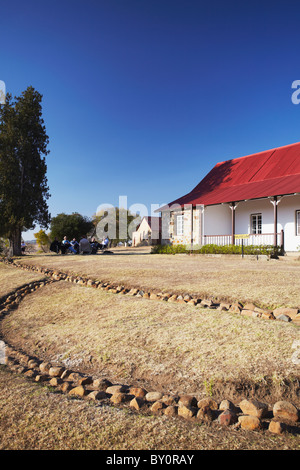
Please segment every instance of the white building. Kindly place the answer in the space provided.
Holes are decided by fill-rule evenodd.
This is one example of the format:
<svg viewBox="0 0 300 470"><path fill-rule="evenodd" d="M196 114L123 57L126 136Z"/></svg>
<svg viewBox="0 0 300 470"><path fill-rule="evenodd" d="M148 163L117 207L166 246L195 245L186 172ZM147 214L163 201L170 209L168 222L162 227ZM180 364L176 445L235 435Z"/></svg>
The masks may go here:
<svg viewBox="0 0 300 470"><path fill-rule="evenodd" d="M145 243L151 245L157 244L161 242L161 217L145 216L142 220L140 224L137 228L135 232L132 233L132 246L136 246L142 243Z"/></svg>
<svg viewBox="0 0 300 470"><path fill-rule="evenodd" d="M221 245L240 244L242 239L244 244L253 245L273 245L282 246L286 252L296 252L300 246L300 143L294 144L218 163L198 185L189 193L182 197L159 209L162 215L162 243L197 245L216 244Z"/></svg>

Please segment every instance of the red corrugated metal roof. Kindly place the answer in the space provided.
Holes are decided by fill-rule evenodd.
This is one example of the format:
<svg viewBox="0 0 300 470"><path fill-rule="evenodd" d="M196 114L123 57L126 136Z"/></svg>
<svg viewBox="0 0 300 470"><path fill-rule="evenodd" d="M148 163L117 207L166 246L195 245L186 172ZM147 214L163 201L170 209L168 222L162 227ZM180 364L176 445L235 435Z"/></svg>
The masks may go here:
<svg viewBox="0 0 300 470"><path fill-rule="evenodd" d="M278 196L300 192L300 143L295 143L290 145L218 163L192 191L186 195L174 201L164 208L167 208L174 204L178 204L182 206L186 204L194 204L213 205L223 203L235 202L244 200ZM165 210L162 207L160 211Z"/></svg>

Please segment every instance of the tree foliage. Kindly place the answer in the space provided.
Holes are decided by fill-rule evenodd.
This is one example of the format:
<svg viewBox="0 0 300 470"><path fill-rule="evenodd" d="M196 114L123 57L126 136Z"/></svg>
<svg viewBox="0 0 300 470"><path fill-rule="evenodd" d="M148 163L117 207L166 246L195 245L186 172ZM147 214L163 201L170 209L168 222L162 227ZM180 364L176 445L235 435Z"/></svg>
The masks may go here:
<svg viewBox="0 0 300 470"><path fill-rule="evenodd" d="M41 105L42 95L32 87L28 87L20 96L13 99L8 93L5 104L0 106L0 235L8 238L10 242L10 255L21 255L21 233L26 230L33 229L37 223L44 228L48 227L50 220L50 215L48 211L47 199L50 197L46 174L47 169L45 157L49 152L47 148L49 141L44 124Z"/></svg>
<svg viewBox="0 0 300 470"><path fill-rule="evenodd" d="M40 249L45 252L48 251L50 243L50 241L49 237L44 230L40 229L39 232L33 234L36 239L36 241Z"/></svg>
<svg viewBox="0 0 300 470"><path fill-rule="evenodd" d="M52 218L50 228L50 237L53 241L55 237L60 241L62 241L65 235L69 241L75 238L79 240L81 236L86 235L93 230L94 226L92 220L78 213L74 213L70 214L61 213Z"/></svg>

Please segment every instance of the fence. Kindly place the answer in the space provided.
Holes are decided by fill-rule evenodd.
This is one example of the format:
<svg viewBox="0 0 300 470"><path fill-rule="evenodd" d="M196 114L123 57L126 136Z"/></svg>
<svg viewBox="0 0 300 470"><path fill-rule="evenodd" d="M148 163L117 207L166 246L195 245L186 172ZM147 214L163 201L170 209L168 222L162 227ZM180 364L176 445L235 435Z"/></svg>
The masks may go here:
<svg viewBox="0 0 300 470"><path fill-rule="evenodd" d="M257 246L262 245L274 245L274 233L266 233L262 234L235 234L235 245L242 245L246 246L255 245ZM214 244L219 246L232 245L232 235L203 235L203 245ZM275 235L277 235L277 245L284 247L284 237L283 230Z"/></svg>

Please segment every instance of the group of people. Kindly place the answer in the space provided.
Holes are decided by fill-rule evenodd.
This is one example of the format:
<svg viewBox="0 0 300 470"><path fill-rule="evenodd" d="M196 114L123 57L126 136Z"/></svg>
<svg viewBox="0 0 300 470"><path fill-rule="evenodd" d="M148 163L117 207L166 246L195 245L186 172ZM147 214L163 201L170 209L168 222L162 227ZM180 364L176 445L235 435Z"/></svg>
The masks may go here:
<svg viewBox="0 0 300 470"><path fill-rule="evenodd" d="M50 246L50 251L57 253L66 254L69 252L75 254L96 254L99 249L102 250L106 249L109 245L109 241L108 237L104 238L100 244L94 237L89 241L87 237L84 236L80 238L79 243L74 237L70 242L65 235L61 243L56 237Z"/></svg>

